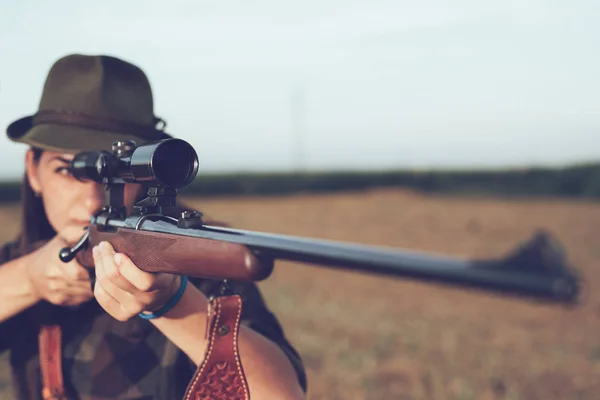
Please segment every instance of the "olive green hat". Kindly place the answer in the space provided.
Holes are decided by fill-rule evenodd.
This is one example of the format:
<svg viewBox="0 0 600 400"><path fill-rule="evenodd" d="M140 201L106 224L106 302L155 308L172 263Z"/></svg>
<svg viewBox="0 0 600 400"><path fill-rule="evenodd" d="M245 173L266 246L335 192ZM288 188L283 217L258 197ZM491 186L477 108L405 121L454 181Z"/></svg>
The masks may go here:
<svg viewBox="0 0 600 400"><path fill-rule="evenodd" d="M133 140L139 145L144 143L172 137L163 131L165 125L164 121L154 115L152 91L147 76L139 67L117 58L104 55L92 55L72 54L59 59L51 68L45 82L37 113L17 120L7 127L7 136L13 141L52 151L71 153L80 151L110 149L114 141L121 140Z"/></svg>

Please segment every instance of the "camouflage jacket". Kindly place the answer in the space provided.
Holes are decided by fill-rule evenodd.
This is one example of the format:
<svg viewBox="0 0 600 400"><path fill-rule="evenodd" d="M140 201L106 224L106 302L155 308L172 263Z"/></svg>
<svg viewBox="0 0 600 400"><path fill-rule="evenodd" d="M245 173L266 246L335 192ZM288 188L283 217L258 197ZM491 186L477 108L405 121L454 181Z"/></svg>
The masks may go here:
<svg viewBox="0 0 600 400"><path fill-rule="evenodd" d="M62 361L65 387L69 399L86 400L117 399L127 400L156 399L181 400L196 367L187 356L148 321L136 317L124 323L117 321L104 311L94 299L76 308L58 307L46 302L41 302L4 322L0 323L0 352L9 351L15 395L20 400L41 400L41 379L39 363L37 336L41 323L60 323L63 334L63 357ZM278 345L290 360L296 371L301 386L306 390L306 377L303 363L297 352L288 341L278 320L266 305L258 288L253 284L232 282L234 290L242 295L244 301L242 318L243 324L262 334ZM15 242L3 246L0 255L0 265L20 256ZM210 280L190 279L192 283L208 296L220 288L218 283Z"/></svg>

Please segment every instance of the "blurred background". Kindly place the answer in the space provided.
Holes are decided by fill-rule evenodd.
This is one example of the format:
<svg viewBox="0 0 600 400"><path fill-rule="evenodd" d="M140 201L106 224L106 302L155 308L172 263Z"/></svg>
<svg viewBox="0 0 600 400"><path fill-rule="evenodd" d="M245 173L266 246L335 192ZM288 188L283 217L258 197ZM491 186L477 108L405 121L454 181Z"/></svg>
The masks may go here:
<svg viewBox="0 0 600 400"><path fill-rule="evenodd" d="M192 143L201 159L198 179L181 193L190 204L239 228L439 252L467 258L498 257L512 251L541 227L549 231L565 248L570 261L585 275L589 290L584 305L571 309L461 289L281 262L270 279L259 286L303 358L309 373L309 399L597 399L600 392L600 295L594 290L600 282L600 91L598 42L600 6L593 1L563 2L550 0L485 2L472 0L407 2L366 0L126 1L106 0L96 5L68 0L49 2L23 0L3 5L0 15L0 125L4 128L15 119L36 112L47 71L58 58L71 53L115 55L142 67L149 77L154 93L156 114L167 121L167 131ZM14 238L19 220L19 188L25 149L0 136L1 241ZM0 398L11 398L7 354L0 363Z"/></svg>

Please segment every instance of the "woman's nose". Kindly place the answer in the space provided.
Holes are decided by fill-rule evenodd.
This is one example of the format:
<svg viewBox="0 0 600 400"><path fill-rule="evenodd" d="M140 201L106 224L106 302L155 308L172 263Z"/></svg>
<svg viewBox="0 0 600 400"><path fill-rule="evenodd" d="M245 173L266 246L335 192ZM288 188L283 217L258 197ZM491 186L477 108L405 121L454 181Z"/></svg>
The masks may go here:
<svg viewBox="0 0 600 400"><path fill-rule="evenodd" d="M85 188L83 191L83 195L85 207L88 212L92 214L100 209L103 205L105 197L105 194L103 185L98 183L93 182L89 182L85 184Z"/></svg>

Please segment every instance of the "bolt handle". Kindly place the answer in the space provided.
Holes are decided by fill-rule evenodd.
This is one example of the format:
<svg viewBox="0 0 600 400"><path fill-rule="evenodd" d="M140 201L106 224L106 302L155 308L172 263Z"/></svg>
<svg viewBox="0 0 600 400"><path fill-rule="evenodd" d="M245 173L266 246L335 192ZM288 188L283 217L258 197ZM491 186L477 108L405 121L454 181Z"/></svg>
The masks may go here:
<svg viewBox="0 0 600 400"><path fill-rule="evenodd" d="M87 227L85 232L78 242L72 247L66 247L62 248L59 252L59 258L62 262L67 263L73 260L76 256L79 251L86 247L88 241L89 235L89 231Z"/></svg>

